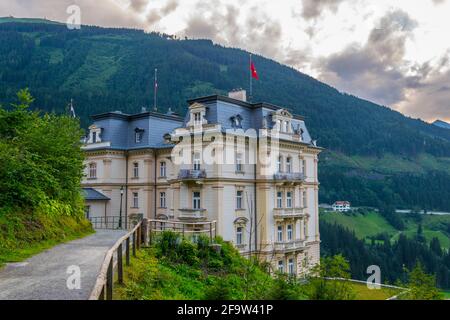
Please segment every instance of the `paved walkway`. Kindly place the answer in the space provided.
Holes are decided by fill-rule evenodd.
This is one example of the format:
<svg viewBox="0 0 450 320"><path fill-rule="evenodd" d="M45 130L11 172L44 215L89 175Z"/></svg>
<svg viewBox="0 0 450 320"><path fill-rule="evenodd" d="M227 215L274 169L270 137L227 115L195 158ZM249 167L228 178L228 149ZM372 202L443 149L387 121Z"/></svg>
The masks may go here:
<svg viewBox="0 0 450 320"><path fill-rule="evenodd" d="M32 257L23 262L8 264L0 270L0 300L85 300L89 298L104 259L105 254L126 231L117 230L98 230L96 234L64 244L59 245ZM79 266L81 273L81 288L69 290L67 286L67 280L74 272L67 273L69 266Z"/></svg>

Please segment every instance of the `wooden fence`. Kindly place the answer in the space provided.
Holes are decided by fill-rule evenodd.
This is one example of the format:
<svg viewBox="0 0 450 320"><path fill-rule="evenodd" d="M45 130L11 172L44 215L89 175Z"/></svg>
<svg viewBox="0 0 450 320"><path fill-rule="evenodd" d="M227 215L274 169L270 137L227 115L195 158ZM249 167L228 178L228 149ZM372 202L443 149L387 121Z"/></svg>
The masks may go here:
<svg viewBox="0 0 450 320"><path fill-rule="evenodd" d="M113 295L114 275L114 271L117 270L117 280L119 284L123 284L123 271L124 263L123 254L125 254L125 262L126 266L130 266L130 238L131 240L131 252L133 256L136 256L136 251L140 249L142 244L146 244L146 234L147 222L146 219L137 223L132 230L118 240L112 248L106 253L104 261L101 267L99 276L97 278L95 285L88 300L112 300ZM116 261L114 258L116 255Z"/></svg>

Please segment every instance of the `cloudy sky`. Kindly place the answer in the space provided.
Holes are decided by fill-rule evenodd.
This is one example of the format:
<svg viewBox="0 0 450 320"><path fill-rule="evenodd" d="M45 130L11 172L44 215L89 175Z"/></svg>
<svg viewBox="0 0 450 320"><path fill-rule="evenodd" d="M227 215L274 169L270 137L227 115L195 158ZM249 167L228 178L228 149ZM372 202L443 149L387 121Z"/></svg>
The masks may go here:
<svg viewBox="0 0 450 320"><path fill-rule="evenodd" d="M263 55L294 67L339 89L393 108L407 115L430 121L437 119L450 120L450 0L245 0L19 0L0 1L0 16L41 17L65 22L68 16L66 10L69 5L76 4L81 8L82 24L134 27L194 38L208 38L224 45L241 48Z"/></svg>

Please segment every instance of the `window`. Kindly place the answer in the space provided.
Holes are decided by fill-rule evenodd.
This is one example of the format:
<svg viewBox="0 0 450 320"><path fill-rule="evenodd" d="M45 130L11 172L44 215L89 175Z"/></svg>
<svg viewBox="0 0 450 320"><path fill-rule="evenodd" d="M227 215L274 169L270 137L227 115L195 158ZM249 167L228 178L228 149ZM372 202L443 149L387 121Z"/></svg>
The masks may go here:
<svg viewBox="0 0 450 320"><path fill-rule="evenodd" d="M166 193L164 192L160 192L160 207L162 208L166 208Z"/></svg>
<svg viewBox="0 0 450 320"><path fill-rule="evenodd" d="M194 118L194 125L200 125L202 123L201 118L201 113L199 112L197 112L193 114Z"/></svg>
<svg viewBox="0 0 450 320"><path fill-rule="evenodd" d="M93 179L97 178L97 164L95 163L90 163L89 166L89 178Z"/></svg>
<svg viewBox="0 0 450 320"><path fill-rule="evenodd" d="M277 160L277 170L278 172L282 172L282 156L279 156Z"/></svg>
<svg viewBox="0 0 450 320"><path fill-rule="evenodd" d="M285 132L288 132L288 121L284 121L283 124L283 130L281 131Z"/></svg>
<svg viewBox="0 0 450 320"><path fill-rule="evenodd" d="M242 204L243 196L243 191L237 191L236 194L236 207L237 209L241 209L243 208Z"/></svg>
<svg viewBox="0 0 450 320"><path fill-rule="evenodd" d="M288 272L290 275L294 275L294 261L291 257L288 261Z"/></svg>
<svg viewBox="0 0 450 320"><path fill-rule="evenodd" d="M307 192L305 191L302 192L303 203L303 207L306 208L308 207L307 200Z"/></svg>
<svg viewBox="0 0 450 320"><path fill-rule="evenodd" d="M134 178L138 178L139 176L139 163L135 162L134 164L133 162L133 176Z"/></svg>
<svg viewBox="0 0 450 320"><path fill-rule="evenodd" d="M279 242L283 242L283 226L279 225L278 224L277 231L277 241Z"/></svg>
<svg viewBox="0 0 450 320"><path fill-rule="evenodd" d="M277 208L282 208L282 192L278 191L280 192L277 192Z"/></svg>
<svg viewBox="0 0 450 320"><path fill-rule="evenodd" d="M243 241L243 227L237 227L236 230L236 244L238 245L242 245Z"/></svg>
<svg viewBox="0 0 450 320"><path fill-rule="evenodd" d="M304 174L305 176L306 174L306 160L304 159L300 159L300 172Z"/></svg>
<svg viewBox="0 0 450 320"><path fill-rule="evenodd" d="M293 227L290 223L288 226L287 224L287 239L288 241L292 241L293 237Z"/></svg>
<svg viewBox="0 0 450 320"><path fill-rule="evenodd" d="M281 120L277 120L277 128L280 132L282 128L282 124L281 126L282 122Z"/></svg>
<svg viewBox="0 0 450 320"><path fill-rule="evenodd" d="M292 192L290 191L286 193L286 207L288 208L292 208Z"/></svg>
<svg viewBox="0 0 450 320"><path fill-rule="evenodd" d="M286 171L287 173L291 173L292 169L292 161L290 157L289 156L286 160Z"/></svg>
<svg viewBox="0 0 450 320"><path fill-rule="evenodd" d="M141 141L141 133L140 131L136 131L135 134L135 143L140 143Z"/></svg>
<svg viewBox="0 0 450 320"><path fill-rule="evenodd" d="M284 271L284 263L281 259L279 262L278 260L278 271L281 273L285 272Z"/></svg>
<svg viewBox="0 0 450 320"><path fill-rule="evenodd" d="M238 153L236 155L236 172L241 172L243 171L242 160L242 154Z"/></svg>
<svg viewBox="0 0 450 320"><path fill-rule="evenodd" d="M166 177L166 162L162 161L164 162L160 162L160 177Z"/></svg>
<svg viewBox="0 0 450 320"><path fill-rule="evenodd" d="M193 209L198 210L201 208L201 201L200 192L196 191L197 192L193 192Z"/></svg>
<svg viewBox="0 0 450 320"><path fill-rule="evenodd" d="M138 192L133 192L133 208L138 208L139 206L139 196Z"/></svg>
<svg viewBox="0 0 450 320"><path fill-rule="evenodd" d="M98 132L94 131L92 133L92 142L95 143L97 142L97 133Z"/></svg>
<svg viewBox="0 0 450 320"><path fill-rule="evenodd" d="M196 153L194 154L193 165L193 170L198 170L196 171L200 170L201 166L200 153Z"/></svg>

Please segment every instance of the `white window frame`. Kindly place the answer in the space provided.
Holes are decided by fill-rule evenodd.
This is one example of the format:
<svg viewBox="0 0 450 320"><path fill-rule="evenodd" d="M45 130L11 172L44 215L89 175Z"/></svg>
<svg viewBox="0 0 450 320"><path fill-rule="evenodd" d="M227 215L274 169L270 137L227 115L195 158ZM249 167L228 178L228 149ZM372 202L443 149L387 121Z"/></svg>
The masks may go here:
<svg viewBox="0 0 450 320"><path fill-rule="evenodd" d="M202 119L201 112L193 112L193 121L194 125L201 125L202 123Z"/></svg>
<svg viewBox="0 0 450 320"><path fill-rule="evenodd" d="M242 245L243 243L243 228L242 226L238 226L236 229L236 245Z"/></svg>
<svg viewBox="0 0 450 320"><path fill-rule="evenodd" d="M236 156L236 172L243 172L242 155L241 153L237 153Z"/></svg>
<svg viewBox="0 0 450 320"><path fill-rule="evenodd" d="M279 191L277 191L277 193L276 204L277 208L282 208L283 206L283 192Z"/></svg>
<svg viewBox="0 0 450 320"><path fill-rule="evenodd" d="M236 209L243 209L243 191L241 190L237 190L236 193Z"/></svg>
<svg viewBox="0 0 450 320"><path fill-rule="evenodd" d="M302 202L303 202L302 204L304 208L307 208L308 206L307 192L305 189L302 193Z"/></svg>
<svg viewBox="0 0 450 320"><path fill-rule="evenodd" d="M139 176L139 164L138 162L134 162L133 165L133 176L134 178L138 178Z"/></svg>
<svg viewBox="0 0 450 320"><path fill-rule="evenodd" d="M166 208L166 192L160 192L160 208Z"/></svg>
<svg viewBox="0 0 450 320"><path fill-rule="evenodd" d="M293 192L291 191L287 191L286 194L286 208L292 208L293 206L292 207L293 201Z"/></svg>
<svg viewBox="0 0 450 320"><path fill-rule="evenodd" d="M198 210L201 209L201 195L200 191L193 191L192 196L192 207L194 210Z"/></svg>
<svg viewBox="0 0 450 320"><path fill-rule="evenodd" d="M287 157L286 160L286 173L291 173L292 171L292 159L291 157Z"/></svg>
<svg viewBox="0 0 450 320"><path fill-rule="evenodd" d="M140 143L141 141L141 133L140 131L136 131L135 134L135 143Z"/></svg>
<svg viewBox="0 0 450 320"><path fill-rule="evenodd" d="M133 208L139 208L139 193L137 192L133 192Z"/></svg>
<svg viewBox="0 0 450 320"><path fill-rule="evenodd" d="M292 241L293 239L293 226L292 224L288 224L287 227L287 241Z"/></svg>
<svg viewBox="0 0 450 320"><path fill-rule="evenodd" d="M89 178L92 179L96 179L97 177L97 163L93 162L94 163L89 163Z"/></svg>
<svg viewBox="0 0 450 320"><path fill-rule="evenodd" d="M167 165L165 161L161 161L160 164L160 177L166 177L167 171Z"/></svg>
<svg viewBox="0 0 450 320"><path fill-rule="evenodd" d="M200 153L196 152L193 155L193 170L197 171L201 170L201 160Z"/></svg>
<svg viewBox="0 0 450 320"><path fill-rule="evenodd" d="M280 260L278 262L278 272L283 273L284 273L284 261Z"/></svg>
<svg viewBox="0 0 450 320"><path fill-rule="evenodd" d="M277 172L280 173L284 171L282 171L283 167L282 169L283 165L283 156L280 155L277 159Z"/></svg>
<svg viewBox="0 0 450 320"><path fill-rule="evenodd" d="M294 275L295 274L294 259L292 258L291 257L288 261L288 272L290 275Z"/></svg>
<svg viewBox="0 0 450 320"><path fill-rule="evenodd" d="M283 233L284 229L282 225L278 225L277 228L277 242L283 242Z"/></svg>

